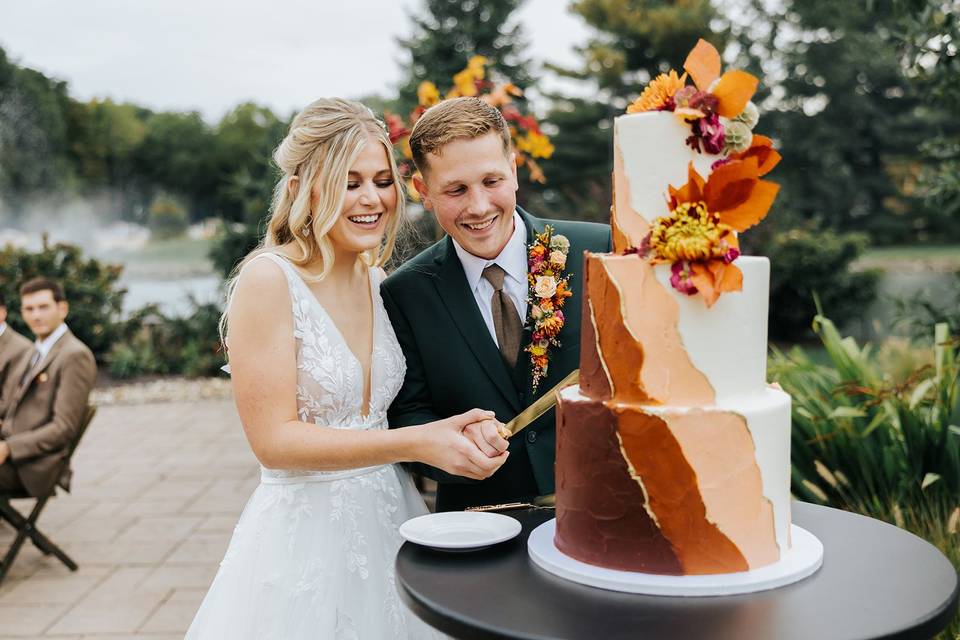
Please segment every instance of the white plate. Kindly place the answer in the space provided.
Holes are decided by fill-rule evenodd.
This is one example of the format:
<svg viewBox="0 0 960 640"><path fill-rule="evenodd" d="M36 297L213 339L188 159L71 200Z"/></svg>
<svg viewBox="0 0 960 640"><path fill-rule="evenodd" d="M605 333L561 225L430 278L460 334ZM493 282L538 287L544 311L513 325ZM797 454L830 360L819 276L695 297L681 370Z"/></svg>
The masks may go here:
<svg viewBox="0 0 960 640"><path fill-rule="evenodd" d="M408 520L400 526L399 533L405 540L440 550L453 551L475 550L508 540L518 535L521 530L521 525L516 519L500 514L488 512L440 512L421 516Z"/></svg>

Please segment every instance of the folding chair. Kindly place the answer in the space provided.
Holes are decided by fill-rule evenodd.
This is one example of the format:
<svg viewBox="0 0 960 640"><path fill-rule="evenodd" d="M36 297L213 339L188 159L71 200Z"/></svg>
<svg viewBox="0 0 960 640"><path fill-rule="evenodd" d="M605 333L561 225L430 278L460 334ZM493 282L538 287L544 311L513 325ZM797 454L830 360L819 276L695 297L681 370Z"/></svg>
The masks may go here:
<svg viewBox="0 0 960 640"><path fill-rule="evenodd" d="M62 472L68 465L80 441L96 412L96 407L88 406L75 438L69 445L65 456L47 492L36 500L35 504L29 515L25 517L10 504L9 500L15 498L30 498L28 494L0 496L0 518L10 523L17 532L14 540L0 564L0 585L3 582L24 542L29 537L35 546L46 555L54 555L73 572L79 567L72 559L36 527L36 523L49 498L55 496L57 484Z"/></svg>

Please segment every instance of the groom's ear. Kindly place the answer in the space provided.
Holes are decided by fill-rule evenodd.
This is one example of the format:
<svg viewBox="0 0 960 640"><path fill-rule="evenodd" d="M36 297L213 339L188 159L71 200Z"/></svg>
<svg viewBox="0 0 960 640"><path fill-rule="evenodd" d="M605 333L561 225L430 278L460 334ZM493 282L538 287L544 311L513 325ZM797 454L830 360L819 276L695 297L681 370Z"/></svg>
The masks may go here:
<svg viewBox="0 0 960 640"><path fill-rule="evenodd" d="M427 186L421 174L418 172L413 175L413 183L416 190L420 197L421 202L424 208L428 210L433 210L432 202L429 197Z"/></svg>

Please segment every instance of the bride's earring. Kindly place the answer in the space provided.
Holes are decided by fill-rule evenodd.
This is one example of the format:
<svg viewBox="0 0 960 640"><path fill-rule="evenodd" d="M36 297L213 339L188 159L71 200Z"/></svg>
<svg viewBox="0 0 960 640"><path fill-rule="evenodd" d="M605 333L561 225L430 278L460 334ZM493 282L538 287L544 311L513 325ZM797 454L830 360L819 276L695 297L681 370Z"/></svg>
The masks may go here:
<svg viewBox="0 0 960 640"><path fill-rule="evenodd" d="M312 216L309 216L306 221L301 231L301 235L308 238L311 232L312 222Z"/></svg>

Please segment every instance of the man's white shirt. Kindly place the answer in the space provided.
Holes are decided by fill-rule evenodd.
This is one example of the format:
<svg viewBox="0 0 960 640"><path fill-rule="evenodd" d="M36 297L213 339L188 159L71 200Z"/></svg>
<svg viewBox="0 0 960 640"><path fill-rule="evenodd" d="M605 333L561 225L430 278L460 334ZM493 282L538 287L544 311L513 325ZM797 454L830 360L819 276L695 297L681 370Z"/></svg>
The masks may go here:
<svg viewBox="0 0 960 640"><path fill-rule="evenodd" d="M2 336L5 331L7 326L6 322L0 322L0 336Z"/></svg>
<svg viewBox="0 0 960 640"><path fill-rule="evenodd" d="M68 330L66 323L61 323L45 340L35 340L35 349L40 352L40 361L46 358L49 352L56 343Z"/></svg>
<svg viewBox="0 0 960 640"><path fill-rule="evenodd" d="M494 342L498 347L492 314L492 297L495 289L482 275L484 269L491 264L498 264L505 271L504 289L519 312L521 324L525 323L527 313L528 273L526 237L526 229L520 215L515 211L513 217L515 230L499 255L491 260L478 257L470 253L453 240L455 249L463 267L469 287L473 293L482 317Z"/></svg>

